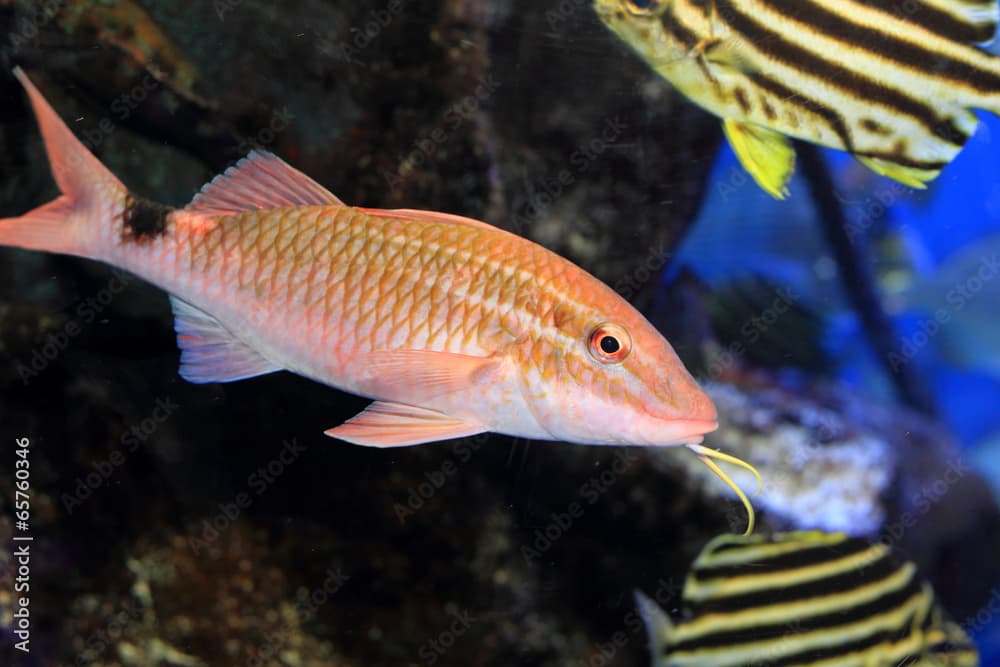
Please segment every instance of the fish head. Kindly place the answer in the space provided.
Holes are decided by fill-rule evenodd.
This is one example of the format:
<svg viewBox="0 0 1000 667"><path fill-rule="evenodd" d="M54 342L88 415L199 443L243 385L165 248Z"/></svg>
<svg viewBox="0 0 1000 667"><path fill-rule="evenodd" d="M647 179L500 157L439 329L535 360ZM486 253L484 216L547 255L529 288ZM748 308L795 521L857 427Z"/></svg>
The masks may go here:
<svg viewBox="0 0 1000 667"><path fill-rule="evenodd" d="M527 369L523 376L525 399L538 424L555 439L582 444L667 446L700 443L705 434L717 429L717 414L713 403L688 372L669 343L639 312L609 288L598 283L585 304L573 305L563 304L553 309L549 325L523 351Z"/></svg>
<svg viewBox="0 0 1000 667"><path fill-rule="evenodd" d="M595 0L593 6L603 23L622 40L644 55L651 56L657 44L665 45L669 38L663 26L663 16L672 5L672 0Z"/></svg>

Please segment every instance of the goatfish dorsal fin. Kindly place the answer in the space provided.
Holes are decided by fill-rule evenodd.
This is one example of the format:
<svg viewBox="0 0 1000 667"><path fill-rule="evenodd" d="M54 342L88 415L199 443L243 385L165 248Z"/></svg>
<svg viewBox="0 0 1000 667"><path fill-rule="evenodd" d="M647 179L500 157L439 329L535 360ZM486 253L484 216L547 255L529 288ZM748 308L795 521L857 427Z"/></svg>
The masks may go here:
<svg viewBox="0 0 1000 667"><path fill-rule="evenodd" d="M184 211L208 216L231 215L244 211L307 205L344 205L342 201L310 177L288 164L272 153L254 150L234 165L204 185L187 206Z"/></svg>
<svg viewBox="0 0 1000 667"><path fill-rule="evenodd" d="M723 122L723 127L727 140L743 166L759 185L763 189L777 199L784 199L789 193L787 186L794 172L795 164L795 151L787 137L779 132L753 124L726 118Z"/></svg>

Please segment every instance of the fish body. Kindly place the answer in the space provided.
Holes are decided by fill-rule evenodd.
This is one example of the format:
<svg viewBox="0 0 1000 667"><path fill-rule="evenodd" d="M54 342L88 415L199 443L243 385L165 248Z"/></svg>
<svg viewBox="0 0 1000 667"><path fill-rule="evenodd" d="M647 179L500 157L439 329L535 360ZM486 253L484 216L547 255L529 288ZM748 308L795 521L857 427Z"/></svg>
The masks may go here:
<svg viewBox="0 0 1000 667"><path fill-rule="evenodd" d="M972 108L1000 113L1000 59L972 45L993 38L999 10L995 0L909 0L896 8L887 0L595 0L594 5L603 22L687 98L723 120L726 136L742 164L764 190L782 199L794 170L794 152L788 136L851 153L874 171L913 187L922 187L957 155L978 124Z"/></svg>
<svg viewBox="0 0 1000 667"><path fill-rule="evenodd" d="M687 612L686 619L676 624L651 600L637 592L638 603L649 633L654 667L808 667L960 667L976 667L979 663L978 653L961 627L949 620L935 600L931 586L918 578L914 563L897 561L887 546L838 533L803 531L763 536L722 535L709 542L692 565L682 593L682 605Z"/></svg>
<svg viewBox="0 0 1000 667"><path fill-rule="evenodd" d="M714 405L690 376L667 341L632 306L596 278L539 245L479 221L428 211L362 209L348 206L311 179L271 154L255 152L205 186L185 209L172 209L131 194L74 136L21 71L14 70L31 99L62 196L18 218L0 219L0 244L94 258L132 272L169 292L175 314L183 377L194 382L228 382L284 369L375 400L375 404L327 434L355 443L376 446L410 445L490 431L531 438L563 440L582 444L695 445L717 425Z"/></svg>

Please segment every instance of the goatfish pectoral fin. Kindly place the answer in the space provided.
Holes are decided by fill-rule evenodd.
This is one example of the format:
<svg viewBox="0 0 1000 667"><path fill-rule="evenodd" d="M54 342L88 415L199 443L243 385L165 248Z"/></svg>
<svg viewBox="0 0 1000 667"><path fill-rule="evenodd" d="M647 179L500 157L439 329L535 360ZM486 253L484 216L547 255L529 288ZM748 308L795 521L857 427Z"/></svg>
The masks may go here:
<svg viewBox="0 0 1000 667"><path fill-rule="evenodd" d="M652 660L652 664L656 665L663 656L665 647L668 643L674 627L670 619L657 603L636 589L634 595L637 606L648 635L648 645Z"/></svg>
<svg viewBox="0 0 1000 667"><path fill-rule="evenodd" d="M489 430L484 426L453 418L436 411L403 404L377 400L360 413L339 426L325 431L326 435L360 445L376 447L387 447L408 446L479 434Z"/></svg>
<svg viewBox="0 0 1000 667"><path fill-rule="evenodd" d="M890 178L910 187L918 189L926 189L926 183L936 178L941 170L931 170L905 166L883 159L857 155L856 158L867 167L878 174Z"/></svg>
<svg viewBox="0 0 1000 667"><path fill-rule="evenodd" d="M739 466L751 472L757 480L758 484L757 495L763 490L763 481L759 473L752 465L733 456L695 444L688 444L687 447L691 450L728 486L733 490L744 505L748 514L748 524L744 535L749 536L753 532L755 525L755 511L750 501L742 490L712 459L716 459Z"/></svg>
<svg viewBox="0 0 1000 667"><path fill-rule="evenodd" d="M392 395L402 388L412 392L415 388L422 398L472 390L495 382L503 362L498 358L426 350L405 349L377 351L364 355L360 360L376 393ZM449 416L438 411L406 404L381 400L373 403L366 409L340 426L327 430L325 434L356 444L380 447L407 446L473 435L491 430L486 426Z"/></svg>
<svg viewBox="0 0 1000 667"><path fill-rule="evenodd" d="M726 118L723 122L723 128L728 141L740 162L761 188L777 199L784 199L789 193L787 186L794 172L795 164L795 151L790 141L784 134L757 125Z"/></svg>
<svg viewBox="0 0 1000 667"><path fill-rule="evenodd" d="M376 351L362 356L359 361L376 388L382 389L376 395L393 395L393 388L419 388L420 396L426 397L469 390L488 385L497 381L503 361L499 358L414 349Z"/></svg>

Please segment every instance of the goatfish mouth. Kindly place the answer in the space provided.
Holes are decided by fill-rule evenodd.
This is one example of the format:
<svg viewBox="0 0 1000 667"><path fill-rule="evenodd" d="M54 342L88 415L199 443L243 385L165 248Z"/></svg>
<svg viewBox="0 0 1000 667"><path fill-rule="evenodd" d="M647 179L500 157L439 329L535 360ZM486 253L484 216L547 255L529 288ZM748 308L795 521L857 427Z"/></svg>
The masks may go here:
<svg viewBox="0 0 1000 667"><path fill-rule="evenodd" d="M656 447L699 444L704 440L705 435L718 429L718 421L698 420L673 421L668 425L657 429L652 435L656 437L649 439L645 444Z"/></svg>

